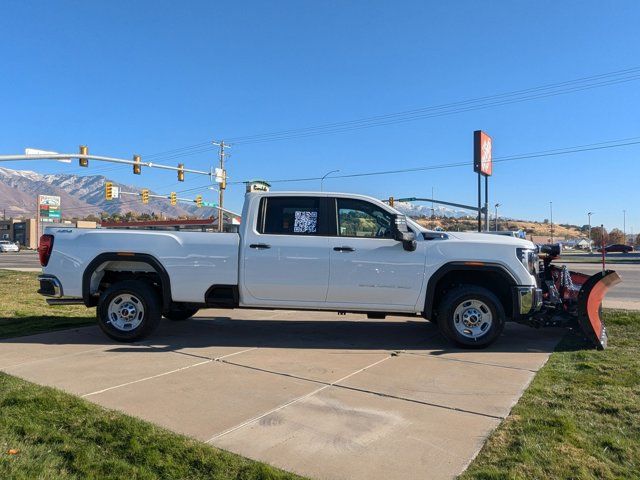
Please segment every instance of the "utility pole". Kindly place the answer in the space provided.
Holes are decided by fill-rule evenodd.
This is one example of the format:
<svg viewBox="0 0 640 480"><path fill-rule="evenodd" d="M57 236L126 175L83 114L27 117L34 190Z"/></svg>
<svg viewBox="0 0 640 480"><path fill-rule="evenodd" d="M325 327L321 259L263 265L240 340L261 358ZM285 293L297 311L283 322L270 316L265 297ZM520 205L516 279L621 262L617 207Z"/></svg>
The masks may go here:
<svg viewBox="0 0 640 480"><path fill-rule="evenodd" d="M501 205L500 203L496 203L495 206L495 230L497 233L498 229L498 207L502 206Z"/></svg>
<svg viewBox="0 0 640 480"><path fill-rule="evenodd" d="M627 210L623 209L623 232L624 244L627 245L626 228L626 211Z"/></svg>
<svg viewBox="0 0 640 480"><path fill-rule="evenodd" d="M589 232L589 240L588 238L589 244L589 252L592 252L592 237L591 216L595 213L593 212L588 212L588 216Z"/></svg>
<svg viewBox="0 0 640 480"><path fill-rule="evenodd" d="M552 202L549 202L550 208L550 228L551 242L549 243L553 243L554 239L554 234L553 215L553 209Z"/></svg>
<svg viewBox="0 0 640 480"><path fill-rule="evenodd" d="M225 157L227 154L225 152L225 148L229 148L229 145L224 143L224 139L219 142L211 142L215 145L219 146L219 168L221 169L223 177L222 181L219 185L219 195L218 224L218 232L223 232L223 228L224 218L223 209L224 191L226 188L226 172L224 162L225 164Z"/></svg>

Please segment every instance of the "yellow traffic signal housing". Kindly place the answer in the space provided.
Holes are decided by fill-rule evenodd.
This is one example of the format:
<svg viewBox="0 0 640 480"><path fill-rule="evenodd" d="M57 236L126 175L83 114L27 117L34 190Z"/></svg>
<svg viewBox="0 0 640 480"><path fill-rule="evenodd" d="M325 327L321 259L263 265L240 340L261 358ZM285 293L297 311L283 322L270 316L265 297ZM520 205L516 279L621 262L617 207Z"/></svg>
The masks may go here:
<svg viewBox="0 0 640 480"><path fill-rule="evenodd" d="M133 159L135 163L133 166L133 174L140 175L141 173L141 159L140 155L135 155L134 154Z"/></svg>
<svg viewBox="0 0 640 480"><path fill-rule="evenodd" d="M148 204L149 200L149 191L148 189L144 189L141 191L142 203L144 204Z"/></svg>
<svg viewBox="0 0 640 480"><path fill-rule="evenodd" d="M88 167L89 163L89 160L85 158L79 158L79 166L84 167ZM83 155L88 155L88 147L84 145L79 146L79 153Z"/></svg>
<svg viewBox="0 0 640 480"><path fill-rule="evenodd" d="M170 203L173 207L174 206L177 204L177 197L176 192L171 192L170 195Z"/></svg>
<svg viewBox="0 0 640 480"><path fill-rule="evenodd" d="M224 170L223 173L222 181L220 184L220 189L224 190L226 187L227 181L226 170Z"/></svg>
<svg viewBox="0 0 640 480"><path fill-rule="evenodd" d="M394 207L394 197L389 197L389 205L392 207Z"/></svg>
<svg viewBox="0 0 640 480"><path fill-rule="evenodd" d="M178 167L178 181L183 182L184 180L184 164L179 164Z"/></svg>
<svg viewBox="0 0 640 480"><path fill-rule="evenodd" d="M200 208L202 207L202 195L197 195L195 200L196 204L197 207Z"/></svg>
<svg viewBox="0 0 640 480"><path fill-rule="evenodd" d="M113 186L112 182L105 182L105 199L108 200L112 200L113 198Z"/></svg>

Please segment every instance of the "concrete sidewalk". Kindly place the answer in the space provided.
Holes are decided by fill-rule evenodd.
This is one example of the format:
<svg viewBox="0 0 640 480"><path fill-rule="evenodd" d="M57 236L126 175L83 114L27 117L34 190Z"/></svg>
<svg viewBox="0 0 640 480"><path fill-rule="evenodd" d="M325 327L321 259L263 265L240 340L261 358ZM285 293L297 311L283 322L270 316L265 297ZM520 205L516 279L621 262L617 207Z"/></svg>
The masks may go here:
<svg viewBox="0 0 640 480"><path fill-rule="evenodd" d="M109 342L95 326L85 328L0 341L0 369L31 381L57 387L109 408L117 409L220 447L309 477L326 479L451 478L462 472L475 456L488 435L508 413L559 340L562 331L533 329L509 324L502 338L488 351L464 351L451 348L427 321L397 317L373 321L359 315L338 316L332 313L310 312L205 310L195 319L184 322L164 322L158 332L143 344L126 345Z"/></svg>

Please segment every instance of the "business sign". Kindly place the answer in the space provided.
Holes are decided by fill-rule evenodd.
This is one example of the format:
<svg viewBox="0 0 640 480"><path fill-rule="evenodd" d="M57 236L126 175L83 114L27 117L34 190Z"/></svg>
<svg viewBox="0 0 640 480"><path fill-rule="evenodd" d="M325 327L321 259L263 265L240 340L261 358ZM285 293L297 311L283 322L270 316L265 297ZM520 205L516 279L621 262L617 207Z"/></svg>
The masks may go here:
<svg viewBox="0 0 640 480"><path fill-rule="evenodd" d="M38 195L38 215L37 219L38 223L38 237L42 234L42 228L43 224L57 223L61 223L61 201L59 196L43 195Z"/></svg>
<svg viewBox="0 0 640 480"><path fill-rule="evenodd" d="M246 183L246 193L257 192L268 192L271 186L268 182L260 180L254 180Z"/></svg>
<svg viewBox="0 0 640 480"><path fill-rule="evenodd" d="M492 176L492 140L489 135L482 131L479 130L474 132L474 172L479 173L485 176Z"/></svg>

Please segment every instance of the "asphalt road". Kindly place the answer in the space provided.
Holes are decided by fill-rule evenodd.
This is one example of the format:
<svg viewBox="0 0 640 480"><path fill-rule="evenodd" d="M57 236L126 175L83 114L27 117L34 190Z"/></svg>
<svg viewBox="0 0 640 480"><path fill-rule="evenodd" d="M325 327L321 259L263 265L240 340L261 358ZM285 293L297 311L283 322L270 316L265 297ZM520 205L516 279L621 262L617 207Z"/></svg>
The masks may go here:
<svg viewBox="0 0 640 480"><path fill-rule="evenodd" d="M640 310L640 264L609 264L607 268L615 270L619 273L624 281L610 290L604 302L604 307L615 308L636 309ZM36 271L40 271L40 266L37 253L33 251L22 251L18 253L0 253L0 269L20 269ZM601 270L600 264L590 263L567 263L568 269L589 274L593 274Z"/></svg>
<svg viewBox="0 0 640 480"><path fill-rule="evenodd" d="M640 264L609 264L606 268L616 271L622 279L622 283L615 286L608 292L604 302L604 307L630 309L640 310ZM588 274L594 274L601 271L601 265L586 263L567 263L567 267L571 270Z"/></svg>
<svg viewBox="0 0 640 480"><path fill-rule="evenodd" d="M3 253L0 253L0 269L31 269L40 270L40 266L38 256L35 251L25 250L16 253L7 252Z"/></svg>

